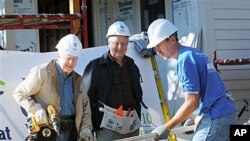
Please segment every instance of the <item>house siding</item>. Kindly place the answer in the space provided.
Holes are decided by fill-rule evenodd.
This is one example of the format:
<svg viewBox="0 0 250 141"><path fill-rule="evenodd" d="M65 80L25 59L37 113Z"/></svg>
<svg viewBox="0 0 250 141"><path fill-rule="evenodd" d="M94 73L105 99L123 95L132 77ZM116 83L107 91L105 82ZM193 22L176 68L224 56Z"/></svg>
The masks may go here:
<svg viewBox="0 0 250 141"><path fill-rule="evenodd" d="M231 59L250 58L250 1L248 0L202 0L200 3L200 7L205 9L199 11L205 15L200 14L200 19L202 30L202 46L203 44L202 50L213 59L212 54L216 49L217 59ZM237 115L244 105L243 97L250 103L250 64L248 65L236 65L218 66L219 72L225 84L233 95L237 109ZM239 123L243 123L247 121L250 116L250 112L244 112L242 116L239 120Z"/></svg>

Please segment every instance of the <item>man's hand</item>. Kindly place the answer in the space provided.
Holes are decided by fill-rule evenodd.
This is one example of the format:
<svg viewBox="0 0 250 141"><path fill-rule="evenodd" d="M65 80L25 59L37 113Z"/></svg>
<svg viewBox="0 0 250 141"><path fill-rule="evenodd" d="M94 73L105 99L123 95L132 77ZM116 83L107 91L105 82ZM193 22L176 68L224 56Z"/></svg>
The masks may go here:
<svg viewBox="0 0 250 141"><path fill-rule="evenodd" d="M93 136L90 130L86 128L82 130L81 129L79 141L94 141Z"/></svg>
<svg viewBox="0 0 250 141"><path fill-rule="evenodd" d="M48 123L48 118L46 110L42 108L42 109L37 110L35 113L35 119L38 125L47 125Z"/></svg>
<svg viewBox="0 0 250 141"><path fill-rule="evenodd" d="M162 125L160 126L159 126L152 131L152 133L157 133L157 135L155 139L155 141L157 141L161 139L167 139L168 135L169 137L170 132L171 131L164 126L166 125Z"/></svg>

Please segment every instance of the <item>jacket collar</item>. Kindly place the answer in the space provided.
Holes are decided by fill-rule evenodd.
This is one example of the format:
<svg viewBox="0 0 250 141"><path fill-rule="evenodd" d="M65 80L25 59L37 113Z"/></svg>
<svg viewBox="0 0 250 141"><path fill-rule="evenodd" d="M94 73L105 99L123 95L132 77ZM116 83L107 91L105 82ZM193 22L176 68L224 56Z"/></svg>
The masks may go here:
<svg viewBox="0 0 250 141"><path fill-rule="evenodd" d="M56 59L52 59L54 60L51 60L48 64L46 68L46 70L52 74L53 76L57 78L59 76L56 76L57 72L56 67ZM72 73L74 79L76 76L76 79L80 76L76 75L76 73L74 70Z"/></svg>
<svg viewBox="0 0 250 141"><path fill-rule="evenodd" d="M109 52L111 51L108 51L104 53L101 57L100 64L106 64L110 61L109 56ZM124 57L126 60L127 61L129 62L127 63L132 63L135 61L133 59L125 55Z"/></svg>
<svg viewBox="0 0 250 141"><path fill-rule="evenodd" d="M46 68L46 70L54 75L55 74L57 74L57 71L55 66L56 64L56 59L52 59L54 60L51 60L48 64Z"/></svg>

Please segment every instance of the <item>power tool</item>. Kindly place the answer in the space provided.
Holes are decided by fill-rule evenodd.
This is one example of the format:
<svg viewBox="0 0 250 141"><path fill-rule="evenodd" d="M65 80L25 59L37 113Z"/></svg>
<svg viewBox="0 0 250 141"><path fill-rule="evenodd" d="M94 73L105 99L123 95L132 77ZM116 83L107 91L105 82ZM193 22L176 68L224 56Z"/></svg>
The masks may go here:
<svg viewBox="0 0 250 141"><path fill-rule="evenodd" d="M60 131L60 120L56 110L54 106L52 105L48 105L47 110L49 119L48 120L49 122L47 124L43 125L38 125L35 118L35 115L30 115L32 116L27 119L28 124L29 132L32 134L36 133L40 131L41 127L47 126L53 128L58 135L59 135Z"/></svg>
<svg viewBox="0 0 250 141"><path fill-rule="evenodd" d="M29 118L28 116L28 120L27 118L29 132L30 134L37 133L39 130L40 132L40 127L37 123L34 115L32 114Z"/></svg>
<svg viewBox="0 0 250 141"><path fill-rule="evenodd" d="M57 133L59 136L60 130L60 120L58 116L57 112L54 106L52 105L48 105L47 110L49 118L49 122L51 126L52 125L53 128Z"/></svg>

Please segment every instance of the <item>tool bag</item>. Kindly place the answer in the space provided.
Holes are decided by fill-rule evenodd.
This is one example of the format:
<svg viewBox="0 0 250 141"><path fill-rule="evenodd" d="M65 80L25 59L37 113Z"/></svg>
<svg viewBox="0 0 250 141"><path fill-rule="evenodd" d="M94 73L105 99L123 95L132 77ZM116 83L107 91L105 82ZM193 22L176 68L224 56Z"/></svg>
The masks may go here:
<svg viewBox="0 0 250 141"><path fill-rule="evenodd" d="M100 127L103 128L104 128L117 132L121 134L126 134L134 131L140 128L141 127L141 123L136 111L137 110L133 110L129 112L131 113L128 115L127 114L128 111L123 111L123 116L119 116L115 114L116 109L114 109L106 105L103 106L105 107L98 109L103 112L105 112L104 113Z"/></svg>

